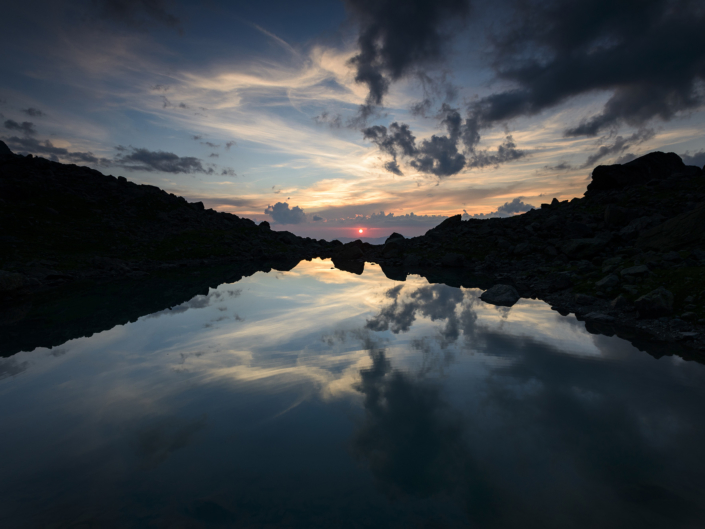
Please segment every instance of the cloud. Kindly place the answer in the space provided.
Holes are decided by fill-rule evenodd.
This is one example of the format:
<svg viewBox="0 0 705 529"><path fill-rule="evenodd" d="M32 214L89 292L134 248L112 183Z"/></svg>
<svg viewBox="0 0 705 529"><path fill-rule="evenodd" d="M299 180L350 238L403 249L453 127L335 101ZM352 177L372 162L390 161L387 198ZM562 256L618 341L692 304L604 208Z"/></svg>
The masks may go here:
<svg viewBox="0 0 705 529"><path fill-rule="evenodd" d="M41 141L31 138L9 137L4 140L13 151L24 154L45 155L56 162L60 159L73 163L89 163L99 165L109 165L110 159L95 156L92 152L69 152L66 148L55 147L49 140Z"/></svg>
<svg viewBox="0 0 705 529"><path fill-rule="evenodd" d="M686 153L680 155L686 165L690 165L697 166L701 167L701 168L705 166L705 149L701 149L691 155L688 150Z"/></svg>
<svg viewBox="0 0 705 529"><path fill-rule="evenodd" d="M5 128L9 130L21 132L27 135L35 135L37 132L32 122L27 122L27 121L20 123L10 119L9 119L4 122Z"/></svg>
<svg viewBox="0 0 705 529"><path fill-rule="evenodd" d="M119 146L118 148L119 154L115 157L114 163L119 166L131 170L136 170L152 172L156 171L175 174L184 173L188 174L193 173L204 173L211 174L215 171L211 168L205 170L200 159L193 157L181 157L173 153L162 151L150 151L144 148L125 147Z"/></svg>
<svg viewBox="0 0 705 529"><path fill-rule="evenodd" d="M274 206L269 206L265 209L264 213L271 216L274 222L278 224L300 224L306 222L306 216L303 210L297 206L290 209L288 203L277 202Z"/></svg>
<svg viewBox="0 0 705 529"><path fill-rule="evenodd" d="M325 125L332 129L339 129L343 127L342 118L341 114L336 114L332 115L326 111L323 111L322 113L314 117L313 120L316 124Z"/></svg>
<svg viewBox="0 0 705 529"><path fill-rule="evenodd" d="M38 109L31 107L30 107L26 109L22 109L22 113L23 112L31 117L42 117L46 115L44 112Z"/></svg>
<svg viewBox="0 0 705 529"><path fill-rule="evenodd" d="M647 141L655 136L655 131L652 129L641 129L625 139L623 136L617 136L612 144L600 146L598 150L587 158L581 168L592 168L596 162L602 158L616 154L620 154L630 147Z"/></svg>
<svg viewBox="0 0 705 529"><path fill-rule="evenodd" d="M237 144L236 143L235 141L227 141L225 145L226 150L230 150L231 147Z"/></svg>
<svg viewBox="0 0 705 529"><path fill-rule="evenodd" d="M510 202L507 202L498 208L496 211L485 214L476 214L471 216L465 212L462 217L466 219L471 218L485 218L508 217L534 209L534 206L524 203L521 199L521 197L517 197Z"/></svg>
<svg viewBox="0 0 705 529"><path fill-rule="evenodd" d="M392 123L388 129L380 124L362 130L363 136L377 145L381 151L392 156L392 161L385 163L384 167L388 171L398 175L403 174L397 162L398 158L408 158L411 166L421 172L443 178L457 174L465 168L480 168L488 166L496 166L525 157L528 153L518 149L511 135L507 135L504 142L498 146L496 153L486 151L477 151L475 147L479 137L469 120L463 121L458 110L444 102L438 115L440 123L447 131L447 135L432 135L430 139L423 139L418 147L415 138L407 124ZM462 141L465 145L465 154L459 152L459 146Z"/></svg>
<svg viewBox="0 0 705 529"><path fill-rule="evenodd" d="M314 222L323 220L323 218L317 215L314 215L312 218L312 219Z"/></svg>
<svg viewBox="0 0 705 529"><path fill-rule="evenodd" d="M13 377L27 370L29 366L29 363L25 361L23 362L19 362L14 359L0 359L0 379L8 377Z"/></svg>
<svg viewBox="0 0 705 529"><path fill-rule="evenodd" d="M567 136L593 135L623 123L640 127L653 118L670 119L678 113L699 107L703 101L699 85L705 78L705 35L701 29L705 21L705 11L697 2L661 0L633 3L612 3L607 0L579 0L571 2L529 0L516 3L515 16L493 40L492 58L497 78L511 84L511 88L484 98L470 106L482 126L524 115L533 115L578 95L596 91L608 91L611 95L600 113L586 118L566 131Z"/></svg>
<svg viewBox="0 0 705 529"><path fill-rule="evenodd" d="M218 144L216 144L212 142L206 141L202 142L199 142L203 145L208 146L215 149L215 148L219 148L221 146Z"/></svg>
<svg viewBox="0 0 705 529"><path fill-rule="evenodd" d="M322 213L325 217L327 226L348 227L368 226L378 228L412 227L429 228L435 227L448 217L444 215L417 215L412 212L408 214L400 215L396 215L392 212L388 213L382 211L368 215L353 215L341 217L335 217L336 210L330 210L328 214Z"/></svg>
<svg viewBox="0 0 705 529"><path fill-rule="evenodd" d="M441 59L453 25L464 20L469 10L469 0L420 0L412 3L402 0L346 0L346 5L352 17L360 25L357 43L360 52L349 60L356 72L355 81L366 85L368 89L366 103L361 110L363 116L370 114L373 106L381 105L391 83L400 79L412 72L419 66Z"/></svg>
<svg viewBox="0 0 705 529"><path fill-rule="evenodd" d="M487 151L483 151L475 152L472 159L468 164L468 167L475 168L480 168L490 166L497 167L502 164L523 158L527 155L526 151L519 150L511 135L507 135L504 142L498 146L496 154L491 154Z"/></svg>

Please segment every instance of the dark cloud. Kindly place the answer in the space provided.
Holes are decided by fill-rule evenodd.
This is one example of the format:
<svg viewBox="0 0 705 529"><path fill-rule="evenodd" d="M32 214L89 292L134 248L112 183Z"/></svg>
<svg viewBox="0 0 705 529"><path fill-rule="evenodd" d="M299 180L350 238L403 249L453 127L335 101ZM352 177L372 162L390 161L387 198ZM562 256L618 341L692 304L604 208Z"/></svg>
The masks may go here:
<svg viewBox="0 0 705 529"><path fill-rule="evenodd" d="M236 143L235 141L227 141L225 145L226 150L230 150L231 147L237 144Z"/></svg>
<svg viewBox="0 0 705 529"><path fill-rule="evenodd" d="M502 164L523 158L527 155L526 151L518 149L511 135L507 135L504 142L497 147L496 153L491 153L487 151L478 151L474 153L472 158L467 166L471 168L480 168L490 166L497 167Z"/></svg>
<svg viewBox="0 0 705 529"><path fill-rule="evenodd" d="M701 168L705 166L705 149L701 149L691 155L687 150L686 153L680 155L686 165L690 165L697 166L701 167Z"/></svg>
<svg viewBox="0 0 705 529"><path fill-rule="evenodd" d="M118 148L119 154L114 158L114 163L119 166L131 170L136 170L152 172L157 171L175 174L184 173L188 174L193 173L204 173L211 174L214 172L212 168L204 169L202 162L198 158L192 157L181 157L173 153L162 151L150 151L144 148L124 147Z"/></svg>
<svg viewBox="0 0 705 529"><path fill-rule="evenodd" d="M188 105L182 102L180 103L179 103L178 107L184 109L188 109L189 107Z"/></svg>
<svg viewBox="0 0 705 529"><path fill-rule="evenodd" d="M236 172L231 168L223 168L221 171L221 176L233 176L231 177L237 176Z"/></svg>
<svg viewBox="0 0 705 529"><path fill-rule="evenodd" d="M23 112L31 117L42 117L46 115L44 112L38 109L31 107L30 107L26 109L22 109L22 113Z"/></svg>
<svg viewBox="0 0 705 529"><path fill-rule="evenodd" d="M192 136L193 140L198 141L202 139L202 136L200 135L194 135Z"/></svg>
<svg viewBox="0 0 705 529"><path fill-rule="evenodd" d="M151 90L156 91L163 91L165 92L169 90L170 88L171 87L167 85L158 84L151 86Z"/></svg>
<svg viewBox="0 0 705 529"><path fill-rule="evenodd" d="M479 134L474 128L474 123L469 119L464 120L457 109L444 102L437 116L441 124L447 131L447 135L432 135L430 139L423 139L417 147L415 138L407 124L392 123L389 128L377 125L363 129L363 137L375 143L381 151L392 156L392 161L385 163L385 170L398 175L402 174L398 161L398 157L408 158L411 166L423 173L432 174L440 178L448 177L458 173L465 168L480 168L488 166L496 166L525 157L528 153L518 149L511 135L507 136L495 153L476 150L476 145L479 140ZM465 154L459 151L460 142L465 143Z"/></svg>
<svg viewBox="0 0 705 529"><path fill-rule="evenodd" d="M458 88L448 81L448 75L445 71L438 77L433 77L426 72L420 71L415 75L420 82L424 96L422 100L412 105L409 112L416 116L429 117L435 102L440 101L446 105L456 100L458 95Z"/></svg>
<svg viewBox="0 0 705 529"><path fill-rule="evenodd" d="M528 0L515 3L515 16L493 39L493 64L498 79L509 82L514 87L482 99L470 106L481 127L523 115L533 115L578 95L601 90L611 92L611 97L599 113L566 130L568 136L593 135L623 123L640 127L653 118L670 119L680 112L699 107L703 103L699 84L705 77L705 34L702 30L705 14L702 3L691 0L632 0L614 3L607 0L577 0L573 2Z"/></svg>
<svg viewBox="0 0 705 529"><path fill-rule="evenodd" d="M419 0L412 2L401 0L346 0L347 7L354 20L359 24L358 45L360 52L349 61L356 69L356 82L366 84L369 91L366 105L360 110L363 116L369 115L373 106L381 105L390 84L413 72L417 67L442 59L448 37L452 32L451 28L464 20L469 10L469 2L465 0Z"/></svg>
<svg viewBox="0 0 705 529"><path fill-rule="evenodd" d="M219 156L219 154L217 153L211 153L210 152L209 157L214 158L218 158Z"/></svg>
<svg viewBox="0 0 705 529"><path fill-rule="evenodd" d="M317 215L313 215L312 220L313 221L319 221L323 220L323 218Z"/></svg>
<svg viewBox="0 0 705 529"><path fill-rule="evenodd" d="M274 222L280 224L300 224L306 222L306 216L303 210L297 206L290 209L288 203L277 202L274 206L269 206L265 209L264 213L271 216Z"/></svg>
<svg viewBox="0 0 705 529"><path fill-rule="evenodd" d="M342 116L341 114L331 114L325 111L318 115L313 118L314 122L320 125L324 125L329 127L332 129L339 129L343 127Z"/></svg>
<svg viewBox="0 0 705 529"><path fill-rule="evenodd" d="M532 205L524 203L521 199L523 197L518 197L509 202L507 202L501 206L499 206L497 210L493 212L485 214L476 214L471 216L466 213L464 213L463 217L470 218L484 218L507 217L514 216L515 214L527 212L535 208Z"/></svg>
<svg viewBox="0 0 705 529"><path fill-rule="evenodd" d="M5 142L11 147L13 151L23 154L43 155L55 161L62 160L73 163L89 163L104 166L110 163L110 159L95 156L92 152L69 152L66 148L55 147L49 140L41 141L31 138L10 137L5 139Z"/></svg>
<svg viewBox="0 0 705 529"><path fill-rule="evenodd" d="M145 29L154 25L161 25L171 28L180 29L180 19L168 11L168 2L163 0L94 0L98 8L99 16L103 19L117 24L135 29Z"/></svg>
<svg viewBox="0 0 705 529"><path fill-rule="evenodd" d="M216 144L212 142L206 141L202 141L201 144L215 149L215 148L219 148L221 146L218 144Z"/></svg>
<svg viewBox="0 0 705 529"><path fill-rule="evenodd" d="M19 362L14 359L0 359L0 379L8 377L13 377L23 372L28 369L29 363L25 361Z"/></svg>
<svg viewBox="0 0 705 529"><path fill-rule="evenodd" d="M598 150L587 158L581 168L592 168L598 160L612 155L621 154L626 150L631 147L647 141L655 136L655 130L648 128L644 128L634 133L625 139L623 136L617 136L612 144L605 145L601 145Z"/></svg>
<svg viewBox="0 0 705 529"><path fill-rule="evenodd" d="M27 135L35 135L37 132L32 122L27 122L27 121L20 123L10 119L9 119L4 122L4 127L9 130L21 132Z"/></svg>

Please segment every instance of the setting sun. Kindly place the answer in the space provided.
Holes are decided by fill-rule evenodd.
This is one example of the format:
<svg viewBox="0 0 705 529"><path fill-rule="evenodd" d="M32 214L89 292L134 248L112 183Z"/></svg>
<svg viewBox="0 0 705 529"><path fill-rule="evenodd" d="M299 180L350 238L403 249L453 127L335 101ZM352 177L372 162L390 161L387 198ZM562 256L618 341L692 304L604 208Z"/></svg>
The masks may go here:
<svg viewBox="0 0 705 529"><path fill-rule="evenodd" d="M359 231L358 229L359 233L363 233L363 229L359 229Z"/></svg>

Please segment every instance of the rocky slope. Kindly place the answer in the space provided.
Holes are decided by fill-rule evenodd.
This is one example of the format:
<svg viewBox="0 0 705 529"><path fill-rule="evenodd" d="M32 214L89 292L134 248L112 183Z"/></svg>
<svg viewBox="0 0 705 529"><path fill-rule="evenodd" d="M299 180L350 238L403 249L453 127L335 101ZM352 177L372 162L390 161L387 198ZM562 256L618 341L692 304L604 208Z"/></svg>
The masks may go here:
<svg viewBox="0 0 705 529"><path fill-rule="evenodd" d="M258 226L250 220L204 208L202 202L192 203L151 185L138 185L120 177L107 176L89 168L63 164L36 157L15 155L0 141L0 297L16 296L76 281L109 279L121 277L141 278L157 271L178 267L199 267L226 262L276 261L289 262L320 255L331 245L327 242L298 237L288 232L273 232L266 221Z"/></svg>
<svg viewBox="0 0 705 529"><path fill-rule="evenodd" d="M347 270L361 272L362 261L379 263L394 279L403 279L409 272L431 277L442 269L455 270L464 285L485 288L494 284L508 285L512 289L500 289L503 295L494 297L491 290L482 295L484 300L500 305L510 305L520 297L541 298L563 314L573 313L590 323L588 328L598 332L669 343L680 341L697 350L705 351L705 178L702 168L685 165L675 153L654 152L626 164L596 167L584 197L562 202L555 200L517 217L463 221L460 215L448 219L422 236L408 239L394 233L382 247L359 242L349 243L337 250L334 260Z"/></svg>

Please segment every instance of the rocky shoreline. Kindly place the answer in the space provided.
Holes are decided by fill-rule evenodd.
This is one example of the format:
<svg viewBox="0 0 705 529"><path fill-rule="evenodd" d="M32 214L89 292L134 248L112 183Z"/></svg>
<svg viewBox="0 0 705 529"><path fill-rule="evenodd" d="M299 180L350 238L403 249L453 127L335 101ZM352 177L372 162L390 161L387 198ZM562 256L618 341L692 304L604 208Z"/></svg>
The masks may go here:
<svg viewBox="0 0 705 529"><path fill-rule="evenodd" d="M209 210L153 186L137 184L87 168L12 153L0 142L0 279L0 325L16 325L22 318L14 308L55 291L70 292L72 286L138 279L142 284L171 275L182 278L218 266L252 269L289 269L302 259L331 258L337 268L361 274L366 262L379 264L389 278L403 281L408 273L456 286L483 288L483 301L509 307L521 297L544 300L562 315L575 314L593 332L618 335L656 355L675 354L702 361L705 357L705 177L701 168L686 165L673 153L651 153L627 164L596 167L584 197L562 202L555 200L519 216L479 220L452 216L422 236L407 239L395 233L382 245L309 239L229 214Z"/></svg>

